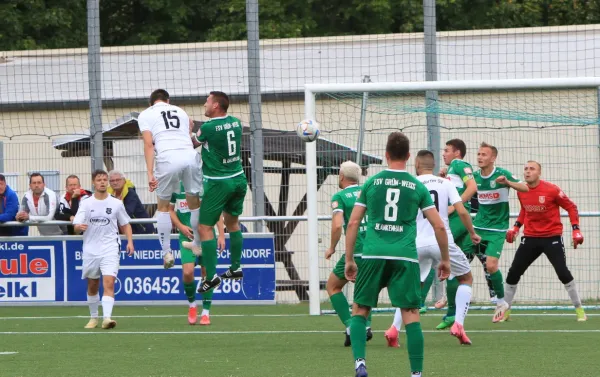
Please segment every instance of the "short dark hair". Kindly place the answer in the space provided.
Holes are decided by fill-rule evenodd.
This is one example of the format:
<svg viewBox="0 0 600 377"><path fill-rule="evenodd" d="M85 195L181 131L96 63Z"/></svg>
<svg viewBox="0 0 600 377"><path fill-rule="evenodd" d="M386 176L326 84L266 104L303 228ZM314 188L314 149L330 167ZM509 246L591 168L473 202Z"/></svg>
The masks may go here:
<svg viewBox="0 0 600 377"><path fill-rule="evenodd" d="M435 165L435 158L433 152L432 152L428 150L420 150L417 154L416 159L420 161L421 165L422 168L427 169L433 169Z"/></svg>
<svg viewBox="0 0 600 377"><path fill-rule="evenodd" d="M70 175L66 178L65 184L68 184L68 180L71 179L77 179L80 184L80 180L78 176L73 174L72 174Z"/></svg>
<svg viewBox="0 0 600 377"><path fill-rule="evenodd" d="M434 153L428 150L421 150L417 153L417 157L425 157L425 156L429 157L434 158Z"/></svg>
<svg viewBox="0 0 600 377"><path fill-rule="evenodd" d="M208 94L213 96L214 100L218 103L220 108L225 112L227 112L229 105L229 98L226 93L219 91L212 91Z"/></svg>
<svg viewBox="0 0 600 377"><path fill-rule="evenodd" d="M29 177L29 182L31 185L32 179L32 178L37 177L41 177L43 183L45 183L44 178L39 172L36 172L32 173Z"/></svg>
<svg viewBox="0 0 600 377"><path fill-rule="evenodd" d="M492 153L493 156L496 157L498 156L498 149L494 146L485 142L483 142L480 144L480 148L487 148L491 149Z"/></svg>
<svg viewBox="0 0 600 377"><path fill-rule="evenodd" d="M2 174L0 174L0 182L6 182L6 179L4 175Z"/></svg>
<svg viewBox="0 0 600 377"><path fill-rule="evenodd" d="M452 146L455 150L459 150L460 152L461 158L464 158L466 155L466 144L460 139L451 139L446 142L447 147L448 146Z"/></svg>
<svg viewBox="0 0 600 377"><path fill-rule="evenodd" d="M389 155L390 159L396 161L404 161L408 160L410 148L410 143L408 137L401 132L392 132L388 137L388 139L386 147L386 151Z"/></svg>
<svg viewBox="0 0 600 377"><path fill-rule="evenodd" d="M97 176L99 176L104 175L108 177L108 173L104 170L100 169L96 169L92 174L92 180L95 180Z"/></svg>
<svg viewBox="0 0 600 377"><path fill-rule="evenodd" d="M164 101L164 102L168 101L170 97L168 92L166 90L162 89L155 89L151 94L149 101L150 106L153 106L155 102L159 101Z"/></svg>

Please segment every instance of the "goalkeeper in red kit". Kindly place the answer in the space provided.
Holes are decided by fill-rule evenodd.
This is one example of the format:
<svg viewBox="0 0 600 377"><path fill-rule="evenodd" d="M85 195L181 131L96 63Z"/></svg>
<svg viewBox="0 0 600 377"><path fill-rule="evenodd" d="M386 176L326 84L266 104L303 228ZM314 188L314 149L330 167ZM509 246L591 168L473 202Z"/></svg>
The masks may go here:
<svg viewBox="0 0 600 377"><path fill-rule="evenodd" d="M563 227L560 217L559 208L561 207L568 212L572 228L572 239L574 248L583 243L583 236L579 228L579 217L577 207L558 186L540 179L541 173L541 165L534 161L528 161L524 169L524 178L529 188L529 192L518 192L518 196L521 206L520 214L512 230L508 231L506 235L507 242L512 243L518 235L520 227L524 224L524 234L506 278L505 291L505 301L511 305L516 292L518 282L530 265L543 253L553 266L559 279L563 283L576 310L577 321L586 321L587 317L584 312L574 279L566 264L566 256L562 237ZM510 310L506 313L503 321L507 320L510 315Z"/></svg>

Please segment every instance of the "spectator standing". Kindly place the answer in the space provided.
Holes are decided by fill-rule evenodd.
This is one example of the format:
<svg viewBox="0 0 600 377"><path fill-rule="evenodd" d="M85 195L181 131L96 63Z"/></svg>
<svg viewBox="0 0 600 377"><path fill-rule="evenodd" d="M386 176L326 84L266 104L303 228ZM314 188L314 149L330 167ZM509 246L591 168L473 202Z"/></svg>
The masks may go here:
<svg viewBox="0 0 600 377"><path fill-rule="evenodd" d="M92 192L81 188L80 181L77 175L69 175L66 180L66 192L61 198L59 204L59 209L55 217L56 220L68 221L72 222L78 210L80 201L92 195ZM71 224L67 228L69 235L75 235L74 228Z"/></svg>
<svg viewBox="0 0 600 377"><path fill-rule="evenodd" d="M0 174L0 222L2 223L10 221L16 221L16 216L19 209L19 200L17 194L8 186L4 175ZM27 236L28 232L28 226L12 226L10 227L0 227L0 236L6 237L9 236Z"/></svg>
<svg viewBox="0 0 600 377"><path fill-rule="evenodd" d="M16 217L17 221L44 222L54 220L58 205L58 197L56 193L45 186L44 177L39 173L31 173L29 180L29 184L30 188L22 199L20 212L17 213ZM47 236L62 235L64 231L57 225L39 225L38 229L41 235Z"/></svg>
<svg viewBox="0 0 600 377"><path fill-rule="evenodd" d="M138 219L151 218L144 207L136 191L134 184L125 177L123 173L117 170L113 170L109 172L109 185L110 183L109 193L116 198L122 201L125 207L127 213L131 219ZM150 234L154 233L154 228L153 224L131 224L132 226L133 234Z"/></svg>

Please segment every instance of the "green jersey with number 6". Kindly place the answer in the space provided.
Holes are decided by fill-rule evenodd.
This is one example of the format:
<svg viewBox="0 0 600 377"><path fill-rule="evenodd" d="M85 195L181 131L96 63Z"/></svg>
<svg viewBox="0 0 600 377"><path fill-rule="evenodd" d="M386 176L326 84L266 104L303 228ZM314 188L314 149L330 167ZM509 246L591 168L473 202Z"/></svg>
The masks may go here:
<svg viewBox="0 0 600 377"><path fill-rule="evenodd" d="M361 187L358 185L353 185L347 187L332 196L331 203L333 213L342 212L344 220L343 228L345 233L350 217L356 201L361 191ZM354 252L355 252L354 257L360 257L363 249L363 242L366 232L366 215L361 223L355 245Z"/></svg>
<svg viewBox="0 0 600 377"><path fill-rule="evenodd" d="M202 148L203 174L205 179L225 179L234 177L244 173L241 162L241 144L243 127L240 120L232 116L227 115L223 117L213 118L206 122L201 127L200 133L197 137L198 141L204 143Z"/></svg>
<svg viewBox="0 0 600 377"><path fill-rule="evenodd" d="M424 211L435 207L428 190L418 179L406 171L386 169L367 180L355 205L366 207L366 216L368 217L367 230L364 242L362 259L386 259L403 260L418 263L418 259L416 247L416 237L417 233L416 220L420 208Z"/></svg>
<svg viewBox="0 0 600 377"><path fill-rule="evenodd" d="M450 164L448 168L447 174L447 178L453 183L457 190L460 196L466 189L466 183L471 179L473 179L473 170L471 164L463 160L459 159L454 159ZM464 205L468 212L470 210L470 202L465 202ZM450 216L458 216L455 210Z"/></svg>
<svg viewBox="0 0 600 377"><path fill-rule="evenodd" d="M509 187L506 185L502 185L496 182L496 179L501 176L505 176L510 182L520 182L508 171L499 167L495 167L492 173L488 176L482 176L481 170L475 172L474 177L477 184L477 193L479 204L479 208L476 216L473 222L474 228L492 231L506 231L509 226Z"/></svg>

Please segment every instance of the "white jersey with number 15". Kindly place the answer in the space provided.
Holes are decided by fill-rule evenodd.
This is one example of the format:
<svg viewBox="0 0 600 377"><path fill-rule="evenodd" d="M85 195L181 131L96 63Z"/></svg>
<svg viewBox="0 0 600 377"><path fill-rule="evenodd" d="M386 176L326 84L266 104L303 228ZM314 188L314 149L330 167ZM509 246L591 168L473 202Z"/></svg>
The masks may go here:
<svg viewBox="0 0 600 377"><path fill-rule="evenodd" d="M190 137L189 122L189 116L184 110L176 106L163 102L157 102L152 106L143 111L138 117L138 125L141 132L149 130L152 134L153 140L157 154L170 150L180 150L183 148L188 148L193 149L193 145Z"/></svg>
<svg viewBox="0 0 600 377"><path fill-rule="evenodd" d="M454 240L449 227L448 210L448 206L456 203L461 202L461 198L456 188L449 180L429 174L417 176L418 180L424 184L429 191L431 198L435 205L445 225L448 236L448 242L453 244ZM417 237L416 242L417 248L437 244L434 231L430 224L420 210L417 219Z"/></svg>

